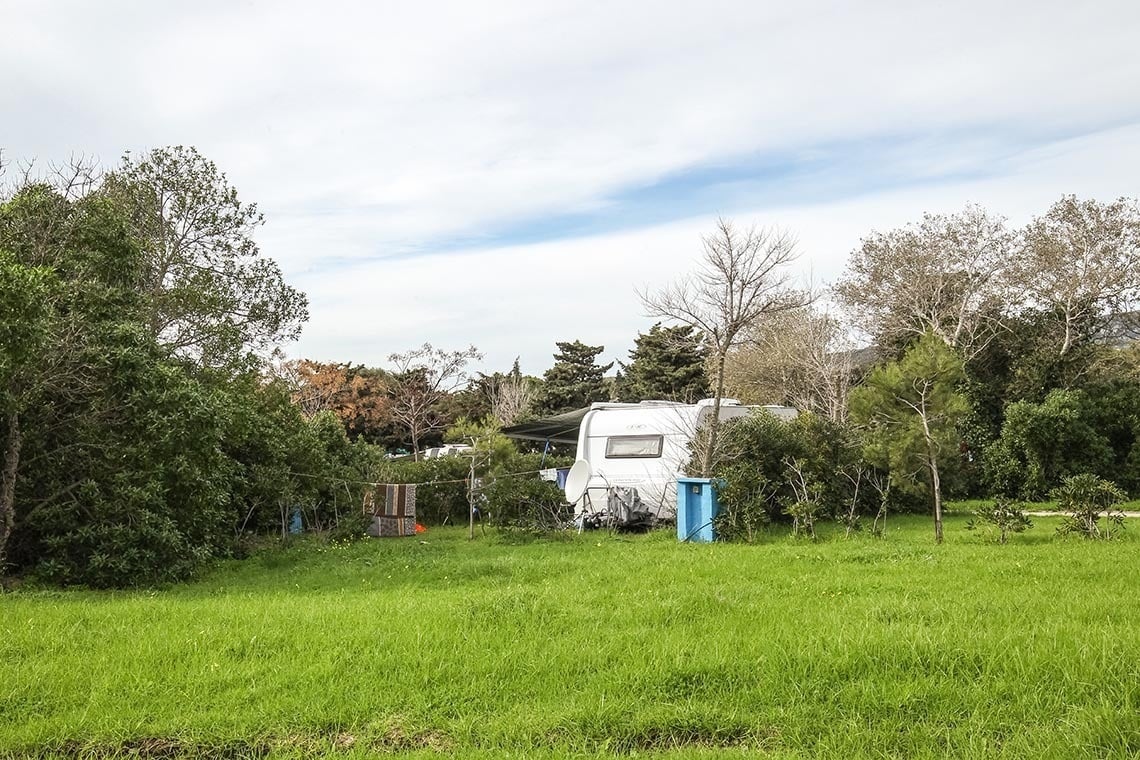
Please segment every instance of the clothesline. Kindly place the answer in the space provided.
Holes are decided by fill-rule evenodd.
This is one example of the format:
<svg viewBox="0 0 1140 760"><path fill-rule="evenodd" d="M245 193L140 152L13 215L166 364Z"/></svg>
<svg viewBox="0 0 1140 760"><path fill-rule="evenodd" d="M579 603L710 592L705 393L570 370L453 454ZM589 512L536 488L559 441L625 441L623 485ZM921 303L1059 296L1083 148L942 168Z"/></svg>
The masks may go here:
<svg viewBox="0 0 1140 760"><path fill-rule="evenodd" d="M348 479L337 476L327 475L315 475L290 471L286 471L289 475L321 480L332 480L347 484L361 485L375 488L381 485L389 484L377 481L367 481ZM405 485L414 485L418 488L449 484L466 483L468 478L438 480L410 483ZM537 474L543 470L532 470L488 476L491 480Z"/></svg>

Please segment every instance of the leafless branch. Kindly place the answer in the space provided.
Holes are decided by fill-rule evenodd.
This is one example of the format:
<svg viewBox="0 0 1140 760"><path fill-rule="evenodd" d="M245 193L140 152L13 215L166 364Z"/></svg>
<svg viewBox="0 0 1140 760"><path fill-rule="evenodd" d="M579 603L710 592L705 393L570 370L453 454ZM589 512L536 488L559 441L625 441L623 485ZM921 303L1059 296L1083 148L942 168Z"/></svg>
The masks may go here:
<svg viewBox="0 0 1140 760"><path fill-rule="evenodd" d="M803 307L812 301L812 294L791 286L792 278L787 268L797 258L795 238L783 230L752 227L739 231L731 221L722 217L718 219L713 233L702 238L703 253L695 272L686 279L674 282L656 293L641 291L639 295L648 316L662 318L691 326L704 334L711 348L715 391L707 447L702 458L702 475L711 474L719 424L719 411L724 392L725 362L729 351L740 343L746 330L762 318Z"/></svg>

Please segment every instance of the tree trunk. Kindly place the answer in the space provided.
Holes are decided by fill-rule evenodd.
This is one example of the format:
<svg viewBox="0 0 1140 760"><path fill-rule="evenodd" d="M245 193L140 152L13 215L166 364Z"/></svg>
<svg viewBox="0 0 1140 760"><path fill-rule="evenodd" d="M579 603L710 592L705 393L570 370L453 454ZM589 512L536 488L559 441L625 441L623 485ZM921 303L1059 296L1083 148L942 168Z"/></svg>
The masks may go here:
<svg viewBox="0 0 1140 760"><path fill-rule="evenodd" d="M888 478L885 488L880 491L880 504L874 519L872 529L872 535L881 536L885 531L885 521L891 486L890 480Z"/></svg>
<svg viewBox="0 0 1140 760"><path fill-rule="evenodd" d="M713 464L714 453L716 448L720 422L719 415L723 395L726 357L727 349L719 350L717 360L716 386L711 418L709 422L709 432L705 450L702 458L701 477L707 478L711 477Z"/></svg>
<svg viewBox="0 0 1140 760"><path fill-rule="evenodd" d="M1072 318L1071 313L1067 310L1065 315L1064 334L1063 342L1060 351L1060 356L1064 357L1070 349L1073 341L1073 335Z"/></svg>
<svg viewBox="0 0 1140 760"><path fill-rule="evenodd" d="M943 533L941 501L940 478L938 464L937 449L930 428L926 410L925 397L925 392L919 412L922 424L927 451L927 462L931 477L931 485L933 498L935 531L936 544L941 544L943 540Z"/></svg>
<svg viewBox="0 0 1140 760"><path fill-rule="evenodd" d="M468 485L469 526L469 540L475 539L474 523L474 519L476 504L475 474L475 457L472 456L470 462Z"/></svg>
<svg viewBox="0 0 1140 760"><path fill-rule="evenodd" d="M931 453L930 460L931 481L933 494L934 508L934 519L936 544L941 544L943 540L942 503L940 485L940 479L937 458L935 454Z"/></svg>
<svg viewBox="0 0 1140 760"><path fill-rule="evenodd" d="M7 541L11 534L14 525L15 503L15 491L22 440L18 412L14 411L9 415L4 450L3 470L0 474L0 575L4 573Z"/></svg>

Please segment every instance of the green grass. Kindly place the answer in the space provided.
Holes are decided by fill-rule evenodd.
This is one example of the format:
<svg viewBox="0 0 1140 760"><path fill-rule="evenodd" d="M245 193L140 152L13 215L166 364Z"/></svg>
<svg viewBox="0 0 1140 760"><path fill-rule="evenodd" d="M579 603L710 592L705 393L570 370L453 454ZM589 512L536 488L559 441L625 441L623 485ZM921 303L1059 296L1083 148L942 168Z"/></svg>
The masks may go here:
<svg viewBox="0 0 1140 760"><path fill-rule="evenodd" d="M510 545L490 535L468 542L460 530L432 530L419 539L374 540L347 546L300 545L221 566L200 582L152 592L102 593L24 589L0 597L0 757L367 757L395 752L401 756L534 757L611 756L826 758L1053 757L1136 758L1140 753L1140 541L1134 528L1116 542L1055 541L1051 517L1001 547L964 530L962 517L948 520L946 545L934 547L928 518L891 518L885 539L825 537L815 544L778 535L756 545L680 545L668 533L631 537L591 533L571 540Z"/></svg>

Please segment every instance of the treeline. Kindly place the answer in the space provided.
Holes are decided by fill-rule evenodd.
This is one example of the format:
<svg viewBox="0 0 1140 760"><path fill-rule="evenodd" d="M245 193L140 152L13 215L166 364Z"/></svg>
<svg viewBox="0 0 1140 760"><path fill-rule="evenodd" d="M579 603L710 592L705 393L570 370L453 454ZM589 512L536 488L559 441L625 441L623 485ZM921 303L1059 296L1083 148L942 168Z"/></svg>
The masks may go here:
<svg viewBox="0 0 1140 760"><path fill-rule="evenodd" d="M583 407L595 401L735 396L747 402L790 404L806 412L791 426L758 417L711 435L694 469L728 478L723 534L748 537L764 521L787 518L804 531L823 513L856 521L910 505L939 507L943 495L1042 498L1077 473L1090 473L1140 492L1140 358L1131 341L1134 304L1140 294L1140 215L1133 200L1102 204L1065 197L1020 231L977 207L865 238L823 310L818 295L789 289L784 267L794 256L789 236L739 231L723 219L706 243L703 273L646 305L662 322L639 336L627 362L602 363L603 346L558 341L552 365L539 379L510 370L470 373L478 349L443 350L430 345L390 355L386 366L274 360L274 348L296 337L308 314L305 296L285 283L275 262L261 254L253 237L263 220L255 205L242 201L221 170L191 148L174 147L130 157L99 179L79 165L43 178L21 176L0 198L0 574L103 587L188 578L212 558L240 553L249 535L283 532L299 517L307 528L360 533L362 493L370 482L421 482L420 513L425 522L465 520L474 500L472 474L483 483L477 502L506 525L558 525L559 494L532 476L537 468L567 461L540 451L522 452L500 434L500 426ZM417 462L421 452L447 436L477 443L472 457ZM850 325L862 328L874 350L856 350Z"/></svg>
<svg viewBox="0 0 1140 760"><path fill-rule="evenodd" d="M104 587L173 581L189 577L213 558L241 554L252 535L285 532L299 519L305 528L361 534L363 490L378 480L422 483L419 516L426 523L465 520L470 508L470 458L416 462L389 458L440 443L448 428L461 439L477 441L481 504L503 524L530 524L519 505L557 509L558 491L532 477L540 465L566 464L564 456L520 452L497 431L502 424L617 397L674 395L692 398L703 392L702 347L688 329L656 327L640 339L623 378L603 377L612 366L597 364L603 347L559 342L555 362L543 378L524 377L517 366L506 372L471 375L467 366L481 356L474 347L450 352L429 346L391 355L386 368L275 359L275 347L294 339L308 316L306 296L285 283L276 264L258 250L254 236L263 219L255 204L244 202L217 166L192 148L172 147L126 158L103 177L78 164L14 178L0 200L0 577L32 575L46 582ZM520 470L532 474L526 482L507 476Z"/></svg>
<svg viewBox="0 0 1140 760"><path fill-rule="evenodd" d="M540 377L522 375L517 360L507 372L468 373L468 362L481 357L473 346L461 351L446 351L427 344L410 352L390 354L388 368L300 360L277 363L272 372L291 389L294 399L307 417L326 410L341 419L350 438L375 444L390 453L417 454L424 449L442 444L445 432L460 422L483 422L495 426L507 426L530 418L548 416L582 408L596 401L633 401L659 399L694 402L710 394L706 371L707 350L699 333L687 326L657 326L637 336L627 364L619 362L614 374L615 363L598 363L605 346L591 346L578 341L557 342L553 365Z"/></svg>
<svg viewBox="0 0 1140 760"><path fill-rule="evenodd" d="M239 551L241 535L278 529L298 507L312 525L330 524L361 502L348 486L369 472L371 452L350 443L340 422L329 414L304 418L285 385L262 372L265 349L294 336L307 315L305 296L285 284L274 262L260 255L252 236L262 219L255 206L242 202L217 167L192 149L174 148L128 158L100 181L78 167L44 180L24 177L0 203L0 457L0 568L6 573L32 573L49 582L108 586L176 580L189 576L211 558Z"/></svg>
<svg viewBox="0 0 1140 760"><path fill-rule="evenodd" d="M811 414L815 421L801 421L799 443L764 441L778 435L759 422L725 458L719 473L736 475L727 500L740 506L765 502L767 515L790 515L808 508L842 512L855 501L871 501L856 510L877 514L888 502L901 507L909 500L934 508L940 537L940 500L945 496L1042 500L1075 475L1088 474L1118 484L1131 495L1140 494L1140 352L1135 341L1140 322L1134 309L1140 294L1140 211L1133 199L1102 203L1065 196L1022 229L1010 229L1005 220L973 205L952 215L930 215L901 229L871 233L851 256L842 278L826 296L832 305L773 310L750 323L728 355L725 370L727 392L753 403L788 403ZM873 348L857 349L851 327L859 328ZM742 481L765 498L748 500L740 491ZM823 437L813 428L828 427Z"/></svg>

